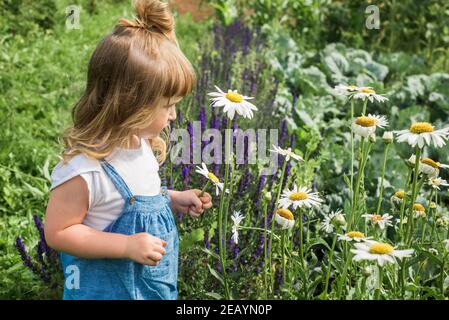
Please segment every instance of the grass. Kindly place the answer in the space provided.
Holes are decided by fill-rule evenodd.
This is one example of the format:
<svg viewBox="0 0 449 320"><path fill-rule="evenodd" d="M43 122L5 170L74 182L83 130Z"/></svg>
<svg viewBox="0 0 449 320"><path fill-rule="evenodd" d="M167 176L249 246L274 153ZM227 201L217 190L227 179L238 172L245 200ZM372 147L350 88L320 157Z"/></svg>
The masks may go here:
<svg viewBox="0 0 449 320"><path fill-rule="evenodd" d="M131 7L129 3L100 3L96 14L89 16L86 11L81 12L80 20L81 30L68 30L65 26L64 13L69 1L58 1L57 24L53 30L41 31L26 38L20 37L4 42L0 48L0 73L1 77L0 116L2 120L0 131L0 228L0 267L1 273L0 298L15 299L47 299L60 298L54 296L54 291L49 290L25 268L14 246L16 236L21 236L27 248L34 248L38 240L38 235L33 222L33 213L43 218L51 184L49 174L58 161L58 156L62 147L59 142L62 131L71 123L70 112L72 107L84 90L88 60L99 40L111 30L120 17L131 17ZM207 34L208 23L195 23L188 14L177 18L177 31L180 44L188 57L194 63L198 53L197 34Z"/></svg>

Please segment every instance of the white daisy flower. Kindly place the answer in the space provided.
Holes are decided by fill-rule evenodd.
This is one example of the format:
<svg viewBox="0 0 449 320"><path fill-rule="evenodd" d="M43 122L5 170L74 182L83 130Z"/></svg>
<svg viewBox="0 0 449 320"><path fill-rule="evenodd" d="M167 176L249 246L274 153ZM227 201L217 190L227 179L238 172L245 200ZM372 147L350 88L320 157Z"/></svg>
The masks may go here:
<svg viewBox="0 0 449 320"><path fill-rule="evenodd" d="M396 258L399 259L410 257L414 253L414 249L401 250L397 250L389 244L372 241L367 243L355 243L355 249L351 249L351 252L355 254L353 258L354 261L371 260L376 261L381 267L386 263L396 263Z"/></svg>
<svg viewBox="0 0 449 320"><path fill-rule="evenodd" d="M365 101L367 98L372 104L375 100L382 103L389 100L388 99L382 95L375 92L372 87L360 87L355 94L352 95L353 99L360 99Z"/></svg>
<svg viewBox="0 0 449 320"><path fill-rule="evenodd" d="M196 166L196 172L202 175L208 179L215 185L216 189L216 195L218 195L220 190L223 191L224 185L223 183L219 181L219 180L213 173L208 170L206 165L203 161L202 166L202 168L198 166ZM229 193L229 191L227 188L226 193Z"/></svg>
<svg viewBox="0 0 449 320"><path fill-rule="evenodd" d="M413 210L414 216L415 218L426 217L426 214L424 206L418 203L415 203L413 206Z"/></svg>
<svg viewBox="0 0 449 320"><path fill-rule="evenodd" d="M335 227L340 226L342 227L346 225L345 217L344 216L341 212L343 211L340 210L335 211L337 212L332 212L327 215L324 216L324 220L322 221L320 225L320 229L327 233L331 233L333 232Z"/></svg>
<svg viewBox="0 0 449 320"><path fill-rule="evenodd" d="M240 212L239 211L235 211L231 217L232 221L233 221L232 232L232 238L235 244L238 244L239 239L239 235L238 230L239 225L244 218L244 216L240 214Z"/></svg>
<svg viewBox="0 0 449 320"><path fill-rule="evenodd" d="M336 95L343 95L348 96L352 95L361 89L362 88L354 85L344 85L340 84L334 87L334 91Z"/></svg>
<svg viewBox="0 0 449 320"><path fill-rule="evenodd" d="M367 240L371 239L369 237L365 237L364 233L357 231L352 231L348 232L343 235L338 235L337 239L340 241L347 241L351 242L353 241L358 242Z"/></svg>
<svg viewBox="0 0 449 320"><path fill-rule="evenodd" d="M283 149L277 146L273 145L274 151L273 149L269 149L270 152L274 152L286 157L286 161L290 161L290 157L298 161L304 161L303 158L298 155L292 151L290 147L286 149Z"/></svg>
<svg viewBox="0 0 449 320"><path fill-rule="evenodd" d="M417 144L421 149L426 145L430 145L433 141L434 146L438 148L444 146L449 134L449 128L446 128L438 130L434 130L433 126L429 123L425 122L419 122L411 125L411 127L407 130L394 131L398 135L397 140L399 142L407 142L410 146L415 147Z"/></svg>
<svg viewBox="0 0 449 320"><path fill-rule="evenodd" d="M366 221L370 221L373 225L378 225L381 230L383 230L388 226L392 226L392 224L391 220L394 217L388 214L381 215L377 214L365 214L361 216L364 217L365 217Z"/></svg>
<svg viewBox="0 0 449 320"><path fill-rule="evenodd" d="M256 106L246 100L254 99L252 97L248 97L237 93L237 90L229 90L225 93L217 86L214 87L219 91L207 94L213 97L211 99L213 107L224 107L223 112L227 113L228 118L232 120L236 112L245 118L251 119L253 116L253 110L258 110Z"/></svg>
<svg viewBox="0 0 449 320"><path fill-rule="evenodd" d="M375 133L377 127L383 128L389 124L385 116L372 115L370 114L367 116L361 116L356 118L352 124L353 131L356 135L361 136L367 138Z"/></svg>
<svg viewBox="0 0 449 320"><path fill-rule="evenodd" d="M310 192L313 191L304 187L299 187L295 184L292 190L287 189L283 191L282 198L278 201L281 208L287 209L291 204L295 211L299 207L305 206L308 208L315 207L319 207L323 201L319 196L317 192Z"/></svg>
<svg viewBox="0 0 449 320"><path fill-rule="evenodd" d="M439 174L440 167L441 168L449 168L449 165L439 163L430 158L425 158L421 160L419 171L423 173L432 178L436 178Z"/></svg>
<svg viewBox="0 0 449 320"><path fill-rule="evenodd" d="M293 214L290 210L281 208L275 212L275 221L280 225L281 229L290 229L294 226L295 222Z"/></svg>
<svg viewBox="0 0 449 320"><path fill-rule="evenodd" d="M430 178L428 182L428 186L429 185L433 188L441 191L440 186L449 187L449 185L447 181L441 178L437 177L438 178Z"/></svg>

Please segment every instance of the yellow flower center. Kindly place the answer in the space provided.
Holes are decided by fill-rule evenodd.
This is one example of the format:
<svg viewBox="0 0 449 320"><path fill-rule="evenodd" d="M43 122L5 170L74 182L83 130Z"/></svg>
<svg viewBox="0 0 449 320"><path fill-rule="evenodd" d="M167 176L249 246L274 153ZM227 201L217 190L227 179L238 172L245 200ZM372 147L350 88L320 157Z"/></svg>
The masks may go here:
<svg viewBox="0 0 449 320"><path fill-rule="evenodd" d="M307 193L303 192L293 192L288 198L293 201L299 201L307 199L308 197Z"/></svg>
<svg viewBox="0 0 449 320"><path fill-rule="evenodd" d="M377 214L374 214L371 219L373 223L375 223L379 222L383 220L382 216Z"/></svg>
<svg viewBox="0 0 449 320"><path fill-rule="evenodd" d="M288 220L294 220L293 214L290 210L281 208L276 211L276 214L280 215L282 217Z"/></svg>
<svg viewBox="0 0 449 320"><path fill-rule="evenodd" d="M425 158L421 160L421 163L426 164L434 168L438 169L440 167L440 163L433 160L429 158Z"/></svg>
<svg viewBox="0 0 449 320"><path fill-rule="evenodd" d="M402 199L403 199L405 194L404 191L399 191L394 194L397 198Z"/></svg>
<svg viewBox="0 0 449 320"><path fill-rule="evenodd" d="M390 245L386 243L374 243L376 244L372 244L369 248L369 252L373 254L389 254L393 252L394 250L394 248Z"/></svg>
<svg viewBox="0 0 449 320"><path fill-rule="evenodd" d="M418 203L415 203L413 206L414 211L425 212L425 208L423 207L424 206Z"/></svg>
<svg viewBox="0 0 449 320"><path fill-rule="evenodd" d="M219 183L219 180L213 173L209 172L208 174L208 178L216 184Z"/></svg>
<svg viewBox="0 0 449 320"><path fill-rule="evenodd" d="M418 134L429 132L433 132L433 127L430 123L424 122L420 122L412 124L409 130L409 131L413 133Z"/></svg>
<svg viewBox="0 0 449 320"><path fill-rule="evenodd" d="M376 92L371 88L363 88L365 89L361 89L360 92L371 94L375 94Z"/></svg>
<svg viewBox="0 0 449 320"><path fill-rule="evenodd" d="M349 87L348 85L348 91L356 91L358 87L354 85L350 85Z"/></svg>
<svg viewBox="0 0 449 320"><path fill-rule="evenodd" d="M363 127L372 127L376 125L377 120L375 118L364 116L360 116L362 117L357 117L355 123Z"/></svg>
<svg viewBox="0 0 449 320"><path fill-rule="evenodd" d="M363 238L365 237L363 233L358 231L351 231L347 233L346 232L346 236L347 236L351 238Z"/></svg>
<svg viewBox="0 0 449 320"><path fill-rule="evenodd" d="M226 94L226 98L232 102L237 103L241 103L243 100L243 96L235 92L229 92L227 93Z"/></svg>

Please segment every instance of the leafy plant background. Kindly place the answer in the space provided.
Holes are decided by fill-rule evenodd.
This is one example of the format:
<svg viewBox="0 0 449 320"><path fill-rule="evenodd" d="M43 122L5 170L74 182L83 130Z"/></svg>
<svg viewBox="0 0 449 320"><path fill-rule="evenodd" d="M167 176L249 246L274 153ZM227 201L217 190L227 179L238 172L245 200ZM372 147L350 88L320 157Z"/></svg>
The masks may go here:
<svg viewBox="0 0 449 320"><path fill-rule="evenodd" d="M224 120L211 112L205 94L216 84L224 88L235 88L256 97L256 104L260 109L253 122L243 122L245 127L280 128L285 147L294 143L296 151L309 160L301 171L291 168L291 180L311 185L325 195L330 210L347 206L348 190L343 178L350 164L347 152L349 137L348 105L332 95L331 89L339 82L370 86L388 95L390 102L384 105L370 105L368 112L387 115L392 129L406 129L412 121L429 121L438 127L449 126L449 4L444 0L420 1L374 1L381 11L381 26L379 30L365 29L365 1L222 0L217 1L201 1L202 6L211 5L216 15L195 22L190 15L176 15L178 39L185 53L196 67L199 78L195 93L179 105L179 126L186 127L191 121L203 119L208 127L221 126ZM36 2L26 0L16 1L4 0L0 5L0 239L0 297L10 299L60 299L62 286L50 285L25 268L16 247L16 237L20 236L34 261L39 264L38 244L40 240L33 216L43 217L49 192L51 170L57 162L61 147L59 142L61 131L70 124L70 109L84 90L87 61L96 44L123 15L132 15L129 1L48 0ZM203 251L207 247L213 252L217 239L213 213L201 222L177 217L181 233L180 298L217 298L217 281L208 269L215 270L218 264ZM236 283L234 295L243 298L256 298L260 296L260 238L258 234L242 232L242 244L238 247L229 242L229 257L234 260L232 277ZM240 194L231 208L246 212L246 225L261 225L261 191L271 189L275 177L265 176L259 165L240 167L237 187ZM385 180L385 195L390 194L404 185L405 167L403 163L411 151L404 145L395 144L391 150ZM176 188L200 187L203 181L194 177L192 167L175 167L167 164L162 172L166 182ZM81 30L66 30L65 25L65 7L75 3L82 7ZM376 178L382 159L382 150L377 144L365 175ZM377 194L378 179L367 180L368 206L373 207ZM449 149L444 148L429 155L443 163L449 163ZM325 240L313 252L317 264L326 244ZM447 214L448 192L443 195L443 213ZM435 259L429 259L430 273ZM442 178L449 179L448 174L442 171ZM295 298L286 293L278 297ZM61 275L55 271L54 277L59 280Z"/></svg>

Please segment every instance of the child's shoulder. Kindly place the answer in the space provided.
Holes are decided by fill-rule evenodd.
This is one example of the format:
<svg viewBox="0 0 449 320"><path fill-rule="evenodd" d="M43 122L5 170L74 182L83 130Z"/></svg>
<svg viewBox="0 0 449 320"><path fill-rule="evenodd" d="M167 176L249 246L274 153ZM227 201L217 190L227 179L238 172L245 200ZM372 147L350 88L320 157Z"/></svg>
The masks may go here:
<svg viewBox="0 0 449 320"><path fill-rule="evenodd" d="M101 172L101 165L99 160L94 159L87 156L83 154L80 154L73 157L66 163L61 160L54 168L51 175L52 184L51 189L52 189L76 176L80 175L84 173L93 172Z"/></svg>

